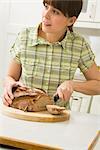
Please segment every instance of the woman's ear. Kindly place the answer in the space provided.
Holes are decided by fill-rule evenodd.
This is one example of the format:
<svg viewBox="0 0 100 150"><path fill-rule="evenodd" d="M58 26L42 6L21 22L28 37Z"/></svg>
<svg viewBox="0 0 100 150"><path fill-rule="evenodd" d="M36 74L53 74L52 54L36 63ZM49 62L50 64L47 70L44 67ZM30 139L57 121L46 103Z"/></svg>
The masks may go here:
<svg viewBox="0 0 100 150"><path fill-rule="evenodd" d="M70 26L74 24L76 20L76 17L74 16L72 17L70 17L69 20L68 26Z"/></svg>

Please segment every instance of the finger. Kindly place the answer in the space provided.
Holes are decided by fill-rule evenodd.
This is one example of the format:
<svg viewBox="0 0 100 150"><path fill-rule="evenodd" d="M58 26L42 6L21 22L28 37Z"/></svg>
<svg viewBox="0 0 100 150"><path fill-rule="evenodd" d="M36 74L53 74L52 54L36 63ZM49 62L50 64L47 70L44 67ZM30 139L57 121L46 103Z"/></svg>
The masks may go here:
<svg viewBox="0 0 100 150"><path fill-rule="evenodd" d="M13 100L14 98L14 96L12 92L12 88L8 88L7 92L5 93L7 93L6 96L7 98Z"/></svg>
<svg viewBox="0 0 100 150"><path fill-rule="evenodd" d="M4 95L4 100L9 104L13 103L12 102L12 99L10 97L8 93Z"/></svg>
<svg viewBox="0 0 100 150"><path fill-rule="evenodd" d="M44 93L44 91L40 89L36 88L34 88L34 92L37 92Z"/></svg>
<svg viewBox="0 0 100 150"><path fill-rule="evenodd" d="M60 97L63 101L64 100L64 96L61 88L57 88L57 94L59 95L59 99Z"/></svg>
<svg viewBox="0 0 100 150"><path fill-rule="evenodd" d="M27 87L20 82L15 82L17 83L13 86L15 87L19 87L21 91L22 90L27 90L29 88Z"/></svg>
<svg viewBox="0 0 100 150"><path fill-rule="evenodd" d="M23 83L18 81L18 82L15 83L16 86L21 86L19 87L27 88Z"/></svg>
<svg viewBox="0 0 100 150"><path fill-rule="evenodd" d="M7 106L9 106L10 105L6 99L4 97L3 100L3 104Z"/></svg>
<svg viewBox="0 0 100 150"><path fill-rule="evenodd" d="M67 101L70 99L72 92L73 91L69 88L67 88L67 89L64 93L63 91L64 95L64 100Z"/></svg>
<svg viewBox="0 0 100 150"><path fill-rule="evenodd" d="M63 94L64 96L64 101L68 101L69 99L69 94L67 92Z"/></svg>
<svg viewBox="0 0 100 150"><path fill-rule="evenodd" d="M58 88L57 92L58 92L60 98L64 101L68 101L69 97L68 99L69 95L69 92L65 91L61 88Z"/></svg>
<svg viewBox="0 0 100 150"><path fill-rule="evenodd" d="M5 99L3 102L4 105L9 106L9 104Z"/></svg>

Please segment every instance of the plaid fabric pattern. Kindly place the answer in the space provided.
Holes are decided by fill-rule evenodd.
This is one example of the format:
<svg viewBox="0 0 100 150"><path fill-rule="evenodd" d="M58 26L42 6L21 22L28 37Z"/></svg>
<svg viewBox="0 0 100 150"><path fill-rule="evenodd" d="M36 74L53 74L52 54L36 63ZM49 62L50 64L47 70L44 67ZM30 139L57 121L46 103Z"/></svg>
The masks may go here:
<svg viewBox="0 0 100 150"><path fill-rule="evenodd" d="M58 85L59 84L66 80L73 80L76 69L79 67L82 71L83 72L91 66L94 62L94 55L90 47L83 37L82 37L76 33L72 33L68 32L67 33L65 37L61 42L57 42L52 44L39 37L37 33L39 25L35 27L30 27L25 29L21 32L19 34L14 44L10 50L12 56L17 62L22 64L22 74L21 78L23 83L28 86L31 87L35 87L42 88L52 96L55 92Z"/></svg>

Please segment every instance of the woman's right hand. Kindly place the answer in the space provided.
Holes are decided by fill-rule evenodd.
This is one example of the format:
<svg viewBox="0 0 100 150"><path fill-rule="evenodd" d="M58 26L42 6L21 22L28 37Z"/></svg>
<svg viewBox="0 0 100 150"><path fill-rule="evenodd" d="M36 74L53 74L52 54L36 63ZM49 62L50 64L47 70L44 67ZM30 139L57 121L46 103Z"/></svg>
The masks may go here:
<svg viewBox="0 0 100 150"><path fill-rule="evenodd" d="M12 91L13 88L16 87L20 86L24 88L26 88L22 83L18 81L13 81L15 80L11 81L13 80L7 80L5 83L4 87L3 98L3 104L6 104L4 105L9 106L12 102L12 101L14 98Z"/></svg>

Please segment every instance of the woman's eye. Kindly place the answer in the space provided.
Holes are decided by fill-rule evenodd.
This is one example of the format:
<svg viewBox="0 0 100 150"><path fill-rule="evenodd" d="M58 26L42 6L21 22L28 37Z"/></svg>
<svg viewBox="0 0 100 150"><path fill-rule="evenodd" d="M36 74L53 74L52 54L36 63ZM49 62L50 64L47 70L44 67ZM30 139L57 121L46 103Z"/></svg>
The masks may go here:
<svg viewBox="0 0 100 150"><path fill-rule="evenodd" d="M57 15L61 14L56 10L53 10L53 13Z"/></svg>
<svg viewBox="0 0 100 150"><path fill-rule="evenodd" d="M45 9L48 9L48 5L45 3L44 5Z"/></svg>
<svg viewBox="0 0 100 150"><path fill-rule="evenodd" d="M56 15L59 15L61 13L59 11L54 8L51 8L51 12ZM48 10L50 6L51 5L49 5L46 3L44 3L44 6L46 10Z"/></svg>

